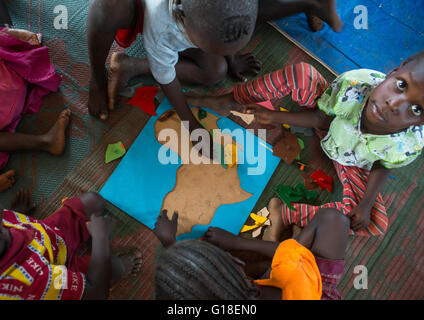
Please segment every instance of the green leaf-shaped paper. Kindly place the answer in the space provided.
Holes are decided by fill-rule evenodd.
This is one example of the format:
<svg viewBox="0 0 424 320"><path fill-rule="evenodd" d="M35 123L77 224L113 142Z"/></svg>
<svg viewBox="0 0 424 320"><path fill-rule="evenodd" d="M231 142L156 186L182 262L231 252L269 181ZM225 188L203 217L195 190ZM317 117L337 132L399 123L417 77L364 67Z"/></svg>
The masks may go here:
<svg viewBox="0 0 424 320"><path fill-rule="evenodd" d="M122 157L126 152L126 150L122 142L118 142L114 144L109 144L107 148L105 158L105 162L106 164L117 159Z"/></svg>

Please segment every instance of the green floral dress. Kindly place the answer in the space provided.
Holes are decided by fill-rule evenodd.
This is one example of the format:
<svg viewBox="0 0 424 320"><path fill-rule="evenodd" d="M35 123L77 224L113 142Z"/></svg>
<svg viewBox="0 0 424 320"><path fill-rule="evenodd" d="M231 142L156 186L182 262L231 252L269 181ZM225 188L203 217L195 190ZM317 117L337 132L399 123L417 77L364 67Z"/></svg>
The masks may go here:
<svg viewBox="0 0 424 320"><path fill-rule="evenodd" d="M330 126L328 133L321 142L322 150L332 159L343 165L354 166L370 170L374 162L378 161L387 168L395 168L404 166L410 163L420 155L424 144L424 126L413 126L399 133L386 135L378 135L362 133L360 129L362 112L373 89L381 83L387 77L382 72L366 69L359 69L344 73L337 77L317 101L318 108L327 114L335 117Z"/></svg>

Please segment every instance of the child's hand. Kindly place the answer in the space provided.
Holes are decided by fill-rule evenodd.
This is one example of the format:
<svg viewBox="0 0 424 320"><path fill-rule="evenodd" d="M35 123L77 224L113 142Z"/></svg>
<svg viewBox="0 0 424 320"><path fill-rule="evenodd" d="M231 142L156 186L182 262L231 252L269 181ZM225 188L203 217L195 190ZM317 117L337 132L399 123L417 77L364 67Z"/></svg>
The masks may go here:
<svg viewBox="0 0 424 320"><path fill-rule="evenodd" d="M205 240L217 246L226 251L235 250L238 237L231 233L227 231L217 227L209 227L205 234L204 239Z"/></svg>
<svg viewBox="0 0 424 320"><path fill-rule="evenodd" d="M257 122L262 125L271 125L275 124L275 115L276 111L272 111L263 107L262 107L255 105L246 105L244 109L244 113L249 114L253 114Z"/></svg>
<svg viewBox="0 0 424 320"><path fill-rule="evenodd" d="M351 229L356 232L359 231L366 229L370 223L370 220L371 210L369 207L359 204L358 206L354 207L351 211L347 216L350 218L351 222Z"/></svg>
<svg viewBox="0 0 424 320"><path fill-rule="evenodd" d="M91 220L87 222L87 227L88 231L92 237L102 235L108 238L111 234L116 225L116 220L114 220L108 217L102 216L98 216L93 214L90 219Z"/></svg>

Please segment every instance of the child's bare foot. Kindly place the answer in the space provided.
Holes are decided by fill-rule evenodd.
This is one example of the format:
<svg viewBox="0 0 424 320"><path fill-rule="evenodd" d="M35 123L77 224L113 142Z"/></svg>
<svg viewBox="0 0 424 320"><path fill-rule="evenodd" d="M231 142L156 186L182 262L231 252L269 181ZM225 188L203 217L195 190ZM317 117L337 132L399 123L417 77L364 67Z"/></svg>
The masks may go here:
<svg viewBox="0 0 424 320"><path fill-rule="evenodd" d="M266 228L263 235L262 240L269 241L279 241L282 231L283 226L282 215L282 201L278 198L272 198L268 205L268 211L270 212L269 219L271 221L271 225Z"/></svg>
<svg viewBox="0 0 424 320"><path fill-rule="evenodd" d="M107 80L105 75L104 79L98 80L90 79L88 108L90 115L98 117L103 121L107 120L108 116L108 99Z"/></svg>
<svg viewBox="0 0 424 320"><path fill-rule="evenodd" d="M188 94L185 94L186 99L188 104L194 106L203 107L208 108L221 115L227 117L230 115L230 111L233 110L241 112L243 111L243 106L236 102L233 97L232 93L220 96L196 96Z"/></svg>
<svg viewBox="0 0 424 320"><path fill-rule="evenodd" d="M319 18L316 16L307 14L307 20L310 28L315 32L320 31L323 27L323 21Z"/></svg>
<svg viewBox="0 0 424 320"><path fill-rule="evenodd" d="M15 170L10 170L0 175L0 192L2 192L9 189L14 185L15 181Z"/></svg>
<svg viewBox="0 0 424 320"><path fill-rule="evenodd" d="M324 21L335 31L341 31L343 23L337 13L335 0L323 0L317 1L313 0L312 3L312 7L309 13L318 17Z"/></svg>
<svg viewBox="0 0 424 320"><path fill-rule="evenodd" d="M134 252L119 256L112 255L112 274L111 287L120 281L126 278L131 276L135 276L141 270L143 262L142 257L142 252L137 248Z"/></svg>
<svg viewBox="0 0 424 320"><path fill-rule="evenodd" d="M166 248L170 246L176 242L176 235L178 223L178 213L174 212L171 220L169 219L167 214L167 210L163 210L159 215L153 231L157 238L161 241L162 245Z"/></svg>
<svg viewBox="0 0 424 320"><path fill-rule="evenodd" d="M139 59L131 57L122 52L117 52L112 54L111 58L109 75L108 78L108 92L109 102L108 109L113 110L115 105L116 99L120 92L131 78L137 75L142 74L146 74L150 71L147 59Z"/></svg>
<svg viewBox="0 0 424 320"><path fill-rule="evenodd" d="M11 203L11 210L30 216L32 216L35 211L36 207L36 203L32 202L32 197L31 192L27 189L22 189L20 190L19 190L15 197L15 198Z"/></svg>
<svg viewBox="0 0 424 320"><path fill-rule="evenodd" d="M65 140L66 136L65 132L70 120L71 110L67 109L62 111L59 116L56 122L50 130L45 134L42 137L45 146L43 150L48 152L53 155L57 156L62 154L65 148Z"/></svg>

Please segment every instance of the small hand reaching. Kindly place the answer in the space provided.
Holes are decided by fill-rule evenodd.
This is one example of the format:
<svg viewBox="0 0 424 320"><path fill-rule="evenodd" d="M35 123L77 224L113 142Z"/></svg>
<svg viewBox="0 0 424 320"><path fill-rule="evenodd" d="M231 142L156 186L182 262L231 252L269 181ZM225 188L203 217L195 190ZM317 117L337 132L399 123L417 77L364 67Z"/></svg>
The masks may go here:
<svg viewBox="0 0 424 320"><path fill-rule="evenodd" d="M360 204L354 208L349 212L347 216L350 218L351 222L351 229L356 232L366 229L370 223L370 221L371 209Z"/></svg>
<svg viewBox="0 0 424 320"><path fill-rule="evenodd" d="M244 113L249 114L253 114L255 118L254 118L259 124L264 125L271 125L275 124L275 113L278 111L274 111L255 105L247 105L246 107L245 105Z"/></svg>

